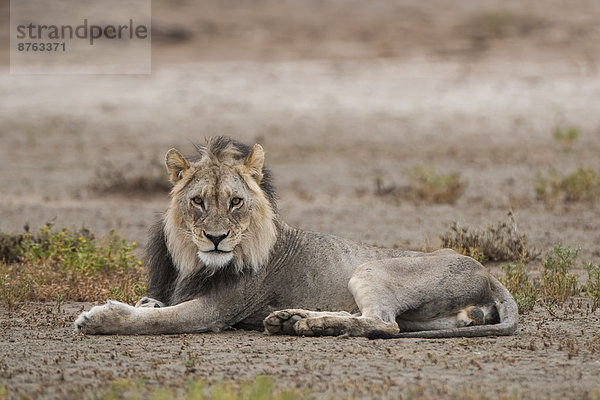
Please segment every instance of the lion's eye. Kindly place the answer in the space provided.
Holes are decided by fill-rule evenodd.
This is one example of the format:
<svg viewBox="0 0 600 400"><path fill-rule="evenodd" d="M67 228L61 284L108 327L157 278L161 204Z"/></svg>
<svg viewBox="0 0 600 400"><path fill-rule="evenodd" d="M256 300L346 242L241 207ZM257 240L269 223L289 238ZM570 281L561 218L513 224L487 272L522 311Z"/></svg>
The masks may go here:
<svg viewBox="0 0 600 400"><path fill-rule="evenodd" d="M192 198L191 201L193 205L201 208L204 209L204 203L202 198L197 196Z"/></svg>
<svg viewBox="0 0 600 400"><path fill-rule="evenodd" d="M243 203L243 199L239 198L236 197L231 200L231 208L239 206Z"/></svg>

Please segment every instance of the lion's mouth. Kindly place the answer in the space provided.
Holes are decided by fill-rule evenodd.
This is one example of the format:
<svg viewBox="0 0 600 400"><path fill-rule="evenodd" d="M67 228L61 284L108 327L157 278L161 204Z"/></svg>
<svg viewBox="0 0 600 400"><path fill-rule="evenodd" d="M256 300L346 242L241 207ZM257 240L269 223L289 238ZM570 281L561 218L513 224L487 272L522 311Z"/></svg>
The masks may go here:
<svg viewBox="0 0 600 400"><path fill-rule="evenodd" d="M205 253L220 254L225 254L233 252L231 251L220 250L218 249L213 249L215 250L205 251Z"/></svg>
<svg viewBox="0 0 600 400"><path fill-rule="evenodd" d="M217 268L221 268L227 266L232 260L234 256L232 251L227 251L216 249L208 251L198 251L197 255L201 262L206 266L213 269Z"/></svg>

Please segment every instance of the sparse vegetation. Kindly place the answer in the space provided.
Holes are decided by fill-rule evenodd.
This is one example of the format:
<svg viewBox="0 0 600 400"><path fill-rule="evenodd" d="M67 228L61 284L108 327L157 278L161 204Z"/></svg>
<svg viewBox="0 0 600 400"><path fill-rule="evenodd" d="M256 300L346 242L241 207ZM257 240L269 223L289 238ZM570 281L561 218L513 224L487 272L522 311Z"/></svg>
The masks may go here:
<svg viewBox="0 0 600 400"><path fill-rule="evenodd" d="M454 204L463 193L467 185L467 181L461 177L460 173L438 174L432 166L426 167L417 165L407 171L408 178L409 182L409 186L400 187L393 185L385 186L380 178L376 182L376 194L382 196L389 196L398 200L408 200L418 203L447 203Z"/></svg>
<svg viewBox="0 0 600 400"><path fill-rule="evenodd" d="M567 150L571 150L573 146L579 137L581 132L579 128L575 127L570 127L564 130L557 126L553 132L553 138L559 143Z"/></svg>
<svg viewBox="0 0 600 400"><path fill-rule="evenodd" d="M439 203L454 203L462 194L467 184L465 180L461 178L460 173L451 173L446 175L437 173L433 167L424 167L418 165L409 170L408 174L411 185L417 197L426 202Z"/></svg>
<svg viewBox="0 0 600 400"><path fill-rule="evenodd" d="M578 255L580 248L572 249L568 247L562 247L559 245L555 245L545 260L541 272L541 281L539 286L540 292L540 296L544 303L551 306L563 304L568 298L579 293L579 289L577 283L577 276L570 272Z"/></svg>
<svg viewBox="0 0 600 400"><path fill-rule="evenodd" d="M123 399L139 399L143 398L201 400L205 399L218 400L284 400L309 399L314 398L306 392L294 389L289 389L282 390L275 387L275 378L268 376L257 376L252 380L236 384L232 382L223 382L212 385L207 385L201 381L190 381L183 389L165 388L154 388L139 381L134 381L123 379L112 382L110 388L99 394L95 393L91 397L104 400Z"/></svg>
<svg viewBox="0 0 600 400"><path fill-rule="evenodd" d="M159 163L154 161L149 163L142 168L135 168L131 166L121 167L123 166L116 167L109 163L100 166L96 171L95 177L89 186L90 190L96 193L107 194L115 194L140 195L158 193L167 193L171 188L167 175L163 166Z"/></svg>
<svg viewBox="0 0 600 400"><path fill-rule="evenodd" d="M496 38L501 38L506 36L509 30L515 23L515 16L511 13L505 10L497 10L483 13L479 15L480 21L479 27L482 33L489 35Z"/></svg>
<svg viewBox="0 0 600 400"><path fill-rule="evenodd" d="M600 199L600 172L597 172L591 168L578 168L576 171L568 175L560 176L556 170L551 169L546 176L538 172L534 186L535 194L537 199L549 203L560 201L570 202L577 201L588 201L592 202Z"/></svg>
<svg viewBox="0 0 600 400"><path fill-rule="evenodd" d="M502 266L503 275L499 279L506 287L515 299L520 313L524 313L531 310L534 306L537 299L538 288L536 283L530 280L529 274L523 262L518 262L516 263L509 263Z"/></svg>
<svg viewBox="0 0 600 400"><path fill-rule="evenodd" d="M16 308L24 301L53 301L57 300L88 301L104 300L109 297L129 303L145 293L141 264L133 253L136 243L128 243L112 232L105 238L97 239L86 228L75 231L53 229L51 225L45 225L35 234L28 232L12 237L8 234L3 236L7 242L16 244L7 254L17 254L17 260L13 259L0 263L0 300L9 311Z"/></svg>
<svg viewBox="0 0 600 400"><path fill-rule="evenodd" d="M441 235L442 247L451 248L458 252L472 257L480 261L490 260L493 261L525 261L537 258L540 252L530 245L526 235L519 232L515 218L511 211L508 216L508 221L500 221L484 229L474 229L467 227L461 227L458 222L454 222L449 231Z"/></svg>
<svg viewBox="0 0 600 400"><path fill-rule="evenodd" d="M466 20L463 26L463 30L472 40L477 42L495 40L500 40L509 37L526 36L539 29L543 28L544 22L539 18L531 15L515 13L504 9L496 9L477 13Z"/></svg>
<svg viewBox="0 0 600 400"><path fill-rule="evenodd" d="M596 302L600 295L600 267L587 265L589 277L587 286L582 287L578 285L577 276L571 272L580 250L555 245L544 260L540 270L540 278L536 280L531 279L523 262L504 264L502 268L503 275L498 278L512 294L519 308L519 312L526 312L532 309L538 300L550 311L556 306L561 306L571 297L580 293L582 289L586 290L596 307Z"/></svg>

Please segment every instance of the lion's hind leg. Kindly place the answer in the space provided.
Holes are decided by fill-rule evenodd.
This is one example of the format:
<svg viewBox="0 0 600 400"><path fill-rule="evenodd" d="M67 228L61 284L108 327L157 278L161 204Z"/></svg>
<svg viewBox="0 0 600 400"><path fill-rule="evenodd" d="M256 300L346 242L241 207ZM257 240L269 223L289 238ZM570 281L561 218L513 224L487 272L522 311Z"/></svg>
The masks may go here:
<svg viewBox="0 0 600 400"><path fill-rule="evenodd" d="M311 316L314 312L308 310L296 309L288 309L276 311L271 313L262 321L266 332L270 334L295 334L294 325L297 321Z"/></svg>
<svg viewBox="0 0 600 400"><path fill-rule="evenodd" d="M304 336L334 336L346 334L350 336L366 336L373 331L384 331L390 334L394 334L399 332L398 326L395 321L385 322L379 318L364 316L356 316L344 311L338 312L321 312L297 309L288 309L271 313L264 321L265 330L271 334L294 334Z"/></svg>
<svg viewBox="0 0 600 400"><path fill-rule="evenodd" d="M407 332L450 329L479 325L494 324L499 323L499 316L494 303L488 305L468 306L458 311L457 315L444 316L428 319L409 318L397 317L397 322L401 332Z"/></svg>
<svg viewBox="0 0 600 400"><path fill-rule="evenodd" d="M395 334L399 332L398 326L394 321L388 322L376 317L360 316L348 315L344 316L338 315L324 315L300 320L294 324L295 331L298 335L307 336L335 336L339 335L360 336L368 336L371 332L378 331L382 331L391 334Z"/></svg>
<svg viewBox="0 0 600 400"><path fill-rule="evenodd" d="M295 328L296 323L301 320L318 318L326 316L329 317L337 317L341 318L346 317L351 317L351 314L344 311L338 312L323 312L298 309L287 309L273 312L264 319L263 324L267 333L274 334L298 334Z"/></svg>

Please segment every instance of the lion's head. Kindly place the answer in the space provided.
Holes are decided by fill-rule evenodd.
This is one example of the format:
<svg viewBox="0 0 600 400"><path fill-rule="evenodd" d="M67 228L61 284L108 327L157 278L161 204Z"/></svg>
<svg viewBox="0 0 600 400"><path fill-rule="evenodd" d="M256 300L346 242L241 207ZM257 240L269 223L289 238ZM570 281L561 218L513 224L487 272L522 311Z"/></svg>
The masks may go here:
<svg viewBox="0 0 600 400"><path fill-rule="evenodd" d="M264 153L262 147L256 143L252 148L227 138L217 137L208 140L206 146L195 146L200 154L193 158L185 158L175 148L168 151L165 161L172 185L170 205L165 215L165 236L168 249L181 277L185 277L197 272L209 276L220 270L230 267L241 273L244 269L257 270L267 261L276 239L275 219L276 215L275 195L270 182L270 173L264 166Z"/></svg>

